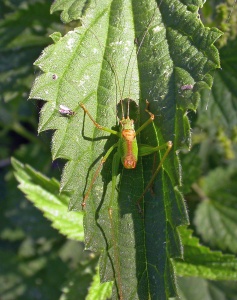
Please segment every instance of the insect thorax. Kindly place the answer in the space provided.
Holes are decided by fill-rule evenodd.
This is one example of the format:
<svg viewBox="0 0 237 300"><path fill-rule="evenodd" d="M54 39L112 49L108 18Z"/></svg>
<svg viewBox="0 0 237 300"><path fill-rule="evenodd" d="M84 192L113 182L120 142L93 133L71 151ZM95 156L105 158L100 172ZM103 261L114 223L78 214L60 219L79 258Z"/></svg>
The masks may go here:
<svg viewBox="0 0 237 300"><path fill-rule="evenodd" d="M134 120L133 120L128 117L128 118L120 120L121 128L122 126L122 131L125 130L134 130Z"/></svg>

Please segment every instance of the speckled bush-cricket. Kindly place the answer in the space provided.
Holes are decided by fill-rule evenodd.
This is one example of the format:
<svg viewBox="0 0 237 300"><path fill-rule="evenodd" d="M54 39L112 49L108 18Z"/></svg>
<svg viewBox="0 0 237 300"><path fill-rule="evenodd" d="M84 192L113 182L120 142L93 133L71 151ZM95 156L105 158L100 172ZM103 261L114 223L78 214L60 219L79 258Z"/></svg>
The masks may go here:
<svg viewBox="0 0 237 300"><path fill-rule="evenodd" d="M127 98L124 99L121 99L120 103L122 111L122 118L120 121L120 127L119 131L112 130L97 123L86 108L82 102L80 105L81 107L91 120L98 129L102 130L115 135L118 137L118 142L111 146L107 152L102 159L98 168L94 175L91 183L84 197L82 204L82 208L85 208L88 197L101 168L110 154L112 153L114 149L118 149L117 150L113 157L112 170L112 193L109 205L109 210L111 213L112 202L113 202L116 185L116 178L120 161L121 161L125 169L134 169L137 163L138 157L143 156L149 155L163 149L167 149L164 154L156 169L141 196L136 202L136 203L141 213L141 208L140 203L144 195L151 186L164 161L169 153L172 147L172 142L170 141L160 146L154 147L148 145L144 145L138 144L136 136L151 123L154 119L154 115L149 110L149 103L146 99L146 107L145 111L148 113L149 117L145 123L140 126L136 131L134 125L134 120L130 118L129 114L129 110L130 102L134 100ZM126 117L124 111L124 104L128 105L127 106L127 112Z"/></svg>
<svg viewBox="0 0 237 300"><path fill-rule="evenodd" d="M153 172L152 176L143 192L138 199L134 199L134 204L137 205L140 212L142 211L140 204L145 194L152 185L154 180L162 166L172 147L172 142L169 141L161 145L153 146L141 144L137 143L137 135L144 129L152 123L155 117L153 113L149 109L149 98L146 102L146 106L145 111L148 115L148 119L137 129L135 129L134 120L130 116L130 103L137 103L129 97L123 99L124 86L122 90L118 79L118 75L113 61L111 57L107 57L107 62L115 75L115 80L117 83L120 96L120 101L117 105L117 110L120 105L121 112L120 117L117 113L119 120L119 130L116 131L97 123L88 110L83 102L80 105L84 112L90 119L97 128L104 131L117 136L118 140L115 144L110 147L103 157L95 172L88 188L84 195L82 203L81 202L82 209L85 209L87 200L103 165L115 149L117 150L113 157L112 168L112 193L111 195L108 209L111 215L112 205L114 200L116 187L116 179L118 172L120 160L124 168L133 170L132 169L136 168L138 158L140 157L150 155L166 148L166 150L158 165ZM137 37L134 41L134 47L137 47L136 55L138 55L146 35L153 19L153 16L148 24L147 29L140 40L139 45ZM100 47L102 48L98 37L92 32ZM131 87L132 75L129 80ZM129 59L128 66L131 62ZM125 79L126 81L126 74Z"/></svg>

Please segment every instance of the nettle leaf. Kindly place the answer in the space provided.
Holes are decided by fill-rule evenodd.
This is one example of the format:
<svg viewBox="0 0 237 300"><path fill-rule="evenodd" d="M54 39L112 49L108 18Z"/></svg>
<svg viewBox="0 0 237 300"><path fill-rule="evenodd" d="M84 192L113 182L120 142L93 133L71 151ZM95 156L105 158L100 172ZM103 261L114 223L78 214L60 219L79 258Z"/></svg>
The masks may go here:
<svg viewBox="0 0 237 300"><path fill-rule="evenodd" d="M35 64L41 69L42 73L35 81L30 97L47 101L41 112L39 131L51 129L55 130L52 146L53 159L60 157L68 160L62 176L61 189L74 193L70 205L70 209L79 210L83 198L90 185L99 161L109 148L117 141L116 137L96 128L78 104L83 102L92 117L101 125L118 130L118 121L116 115L116 105L120 99L131 98L139 104L139 117L135 124L136 129L150 117L145 111L146 99L150 102L149 109L155 116L154 123L145 128L138 137L139 143L157 146L169 141L173 142L173 149L164 162L151 191L146 193L142 204L144 214L139 213L136 205L152 175L155 167L164 154L162 149L154 160L154 155L145 156L139 160L136 169L130 170L120 167L111 216L108 211L112 189L111 185L113 152L108 158L92 187L86 204L84 221L86 249L101 252L100 267L101 282L114 280L113 299L165 299L176 294L176 288L171 257L183 257L177 226L188 223L186 208L181 194L178 189L180 181L179 164L175 151L190 144L190 128L186 113L187 109L196 109L199 98L199 92L202 88L211 86L212 78L209 73L219 66L219 55L213 43L220 35L219 30L203 28L197 12L203 1L193 1L192 5L186 6L184 1L156 0L137 0L133 2L126 0L90 1L88 7L84 7L84 16L81 21L81 26L61 37L58 33L53 35L54 44L45 49ZM67 106L71 114L59 114L60 105ZM70 14L67 6L63 12Z"/></svg>
<svg viewBox="0 0 237 300"><path fill-rule="evenodd" d="M223 250L230 250L234 253L237 253L237 222L236 218L237 210L237 189L236 184L237 174L235 165L231 165L228 169L217 168L200 181L200 186L206 198L199 205L195 213L195 219L194 221L198 232L202 237L204 241L209 243L213 247L217 247Z"/></svg>
<svg viewBox="0 0 237 300"><path fill-rule="evenodd" d="M212 251L207 247L200 245L199 240L195 237L192 236L192 231L188 230L184 227L180 227L179 230L184 249L183 260L179 259L175 259L174 262L177 276L187 276L200 277L212 280L237 280L237 260L234 255L223 254L219 251Z"/></svg>
<svg viewBox="0 0 237 300"><path fill-rule="evenodd" d="M52 221L52 226L58 230L69 238L77 240L82 241L84 237L82 219L83 218L81 213L67 213L67 204L70 198L64 194L59 194L59 182L54 179L49 179L40 173L36 171L28 165L24 165L19 162L16 159L12 158L12 165L15 170L15 176L20 184L19 189L26 194L26 196L29 200L33 202L36 207L43 211L45 217Z"/></svg>

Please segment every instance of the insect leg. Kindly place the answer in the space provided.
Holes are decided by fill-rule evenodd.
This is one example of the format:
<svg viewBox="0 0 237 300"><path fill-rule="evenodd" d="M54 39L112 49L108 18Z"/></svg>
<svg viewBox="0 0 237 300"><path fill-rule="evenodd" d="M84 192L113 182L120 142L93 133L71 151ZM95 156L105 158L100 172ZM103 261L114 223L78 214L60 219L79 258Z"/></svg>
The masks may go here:
<svg viewBox="0 0 237 300"><path fill-rule="evenodd" d="M154 115L155 114L153 114L148 110L149 104L149 103L146 99L146 107L145 111L150 115L150 118L142 125L136 130L136 135L142 131L144 129L152 122L153 122L154 118L155 118Z"/></svg>
<svg viewBox="0 0 237 300"><path fill-rule="evenodd" d="M120 154L118 151L114 154L112 166L112 191L108 209L110 222L111 226L111 232L113 244L114 251L114 255L116 271L114 274L115 282L117 289L119 297L119 299L123 300L124 299L123 295L122 286L121 274L120 265L120 258L117 239L115 227L116 222L114 222L113 217L113 204L115 196L116 184L116 179L118 174L119 164L121 159Z"/></svg>
<svg viewBox="0 0 237 300"><path fill-rule="evenodd" d="M143 198L148 189L150 188L154 180L162 166L166 158L171 150L173 143L170 141L168 141L168 142L160 146L154 147L152 147L148 145L140 145L139 150L139 156L145 156L153 153L166 148L166 150L161 160L160 161L158 166L152 176L145 189L140 197L137 202L137 207L138 205L139 212L142 212L141 206L140 205L141 201Z"/></svg>
<svg viewBox="0 0 237 300"><path fill-rule="evenodd" d="M81 108L84 110L85 114L87 114L91 120L97 128L110 133L118 136L119 137L120 137L120 133L119 132L108 128L101 125L97 123L86 108L83 103L80 103Z"/></svg>
<svg viewBox="0 0 237 300"><path fill-rule="evenodd" d="M83 199L83 202L81 204L83 210L86 205L86 202L89 196L94 183L96 180L103 165L113 150L118 146L118 141L117 143L111 146L108 150L105 155L102 159L97 169L96 170L95 174L93 176L92 180L88 189Z"/></svg>

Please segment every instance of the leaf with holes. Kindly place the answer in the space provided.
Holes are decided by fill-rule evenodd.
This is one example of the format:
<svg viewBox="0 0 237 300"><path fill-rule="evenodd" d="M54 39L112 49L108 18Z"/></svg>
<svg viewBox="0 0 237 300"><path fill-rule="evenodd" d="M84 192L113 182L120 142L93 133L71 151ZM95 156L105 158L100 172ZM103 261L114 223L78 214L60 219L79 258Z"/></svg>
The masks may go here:
<svg viewBox="0 0 237 300"><path fill-rule="evenodd" d="M162 166L162 170L158 173L151 190L146 193L143 201L144 211L143 217L138 211L136 203L143 192L152 175L154 169L164 153L163 149L155 155L145 156L139 159L136 169L130 170L121 167L118 174L115 200L112 205L112 222L109 216L108 207L111 196L112 161L114 152L109 156L93 186L85 210L84 222L85 230L85 241L87 249L101 252L100 269L101 281L114 281L113 294L114 299L166 299L177 294L171 257L183 257L177 226L188 223L186 208L181 194L178 189L180 181L179 164L175 151L190 144L190 128L186 113L187 109L196 109L200 88L210 88L212 81L210 72L219 66L219 55L213 43L221 34L218 30L204 28L199 18L198 9L204 1L194 2L189 6L190 1L150 0L137 0L132 2L127 0L90 1L83 9L82 26L74 29L62 37L57 33L53 34L54 44L45 49L35 64L41 69L42 73L35 81L30 97L47 101L41 112L39 131L51 129L55 130L52 145L53 158L63 158L68 160L62 176L61 189L74 193L70 205L70 209L78 209L95 173L99 161L109 148L117 142L117 137L97 129L78 104L83 103L96 121L103 126L118 130L118 121L116 115L116 105L122 98L132 98L139 106L139 115L135 125L136 129L147 120L148 116L145 109L147 99L150 104L149 109L155 116L154 122L145 128L138 137L139 143L156 146L172 140L174 146ZM73 114L59 114L60 105L66 106ZM71 14L67 7L66 12Z"/></svg>

